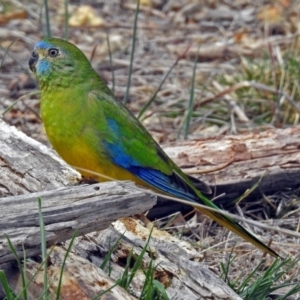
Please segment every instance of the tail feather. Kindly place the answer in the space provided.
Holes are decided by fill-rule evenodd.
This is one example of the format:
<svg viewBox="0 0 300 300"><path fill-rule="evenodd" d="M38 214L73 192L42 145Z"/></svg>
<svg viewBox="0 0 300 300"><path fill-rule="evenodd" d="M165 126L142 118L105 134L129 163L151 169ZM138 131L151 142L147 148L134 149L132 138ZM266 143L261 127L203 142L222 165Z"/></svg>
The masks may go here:
<svg viewBox="0 0 300 300"><path fill-rule="evenodd" d="M196 209L210 217L220 225L230 230L241 237L245 240L251 243L258 248L266 252L275 258L280 257L277 253L260 240L247 230L236 222L233 218L217 212L203 208L196 208ZM205 203L206 206L219 209L216 205L195 189L195 192L199 198L200 201Z"/></svg>
<svg viewBox="0 0 300 300"><path fill-rule="evenodd" d="M188 176L181 172L181 170L174 167L172 174L167 175L157 170L149 168L144 168L133 166L135 167L130 167L129 171L139 178L146 182L149 186L167 194L187 201L198 210L212 218L215 221L251 243L260 249L275 257L279 257L279 255L269 247L240 225L232 218L225 216L217 206L203 195L195 186ZM197 203L204 205L208 208L203 208L197 207ZM209 208L220 210L220 212L216 212L208 209Z"/></svg>
<svg viewBox="0 0 300 300"><path fill-rule="evenodd" d="M221 213L216 212L208 209L202 208L196 208L196 209L210 217L220 225L230 230L255 246L260 249L266 252L274 257L281 257L277 253L243 227L237 223L234 219ZM204 203L208 207L220 210L221 209L208 199L199 191L191 184L190 186L192 187L195 193L199 200L196 202ZM195 201L194 198L190 200ZM185 180L184 178L181 179Z"/></svg>
<svg viewBox="0 0 300 300"><path fill-rule="evenodd" d="M263 251L264 251L274 257L280 257L276 252L266 245L256 237L236 222L232 219L232 220L226 216L223 215L219 213L205 209L195 208L200 211L204 214L208 216L218 223L220 225L225 227L241 237Z"/></svg>
<svg viewBox="0 0 300 300"><path fill-rule="evenodd" d="M198 190L201 192L205 193L206 194L211 194L212 192L211 188L204 182L192 176L187 174L188 179L190 180L197 189Z"/></svg>

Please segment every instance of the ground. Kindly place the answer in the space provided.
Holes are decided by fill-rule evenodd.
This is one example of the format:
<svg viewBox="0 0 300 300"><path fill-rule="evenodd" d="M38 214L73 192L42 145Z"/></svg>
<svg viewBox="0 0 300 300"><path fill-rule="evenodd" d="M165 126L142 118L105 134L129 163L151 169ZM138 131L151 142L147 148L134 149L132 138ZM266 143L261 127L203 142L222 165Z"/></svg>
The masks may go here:
<svg viewBox="0 0 300 300"><path fill-rule="evenodd" d="M143 110L170 70L174 67L154 99L141 117L142 122L160 144L187 138L191 139L293 126L298 123L299 111L296 100L300 95L299 80L299 40L297 36L300 26L298 0L262 1L238 0L210 1L188 0L167 1L159 0L142 0L138 20L131 83L127 105L137 115ZM62 0L49 1L51 35L57 37L69 37L91 60L94 67L114 91L118 99L123 100L126 93L132 42L132 30L134 22L136 1L70 1L68 8L70 16L68 26L65 25L65 8ZM44 143L48 144L39 115L39 97L36 83L28 68L28 60L34 44L47 34L45 10L41 1L4 0L0 6L0 54L1 62L0 85L0 109L1 113L19 99L16 105L4 115L4 119L30 136ZM198 229L203 227L199 220L206 222L200 217L194 217L184 225L194 225L183 235L196 243L204 254L204 259L209 268L220 274L220 261L226 262L233 244L241 240L216 226L199 234ZM250 272L261 258L259 251L251 251L246 247L243 255L237 251L238 258L232 265L229 276L238 276L242 264L245 273ZM297 255L299 240L292 237L265 232L265 236L274 238L274 245L284 245L286 255ZM300 218L296 212L289 212L283 221L288 227L291 219ZM289 201L295 193L285 194L272 196ZM190 104L191 86L194 81L194 102ZM287 277L299 273L299 269L294 269ZM110 61L107 39L109 39L112 65ZM267 258L264 268L272 262ZM194 77L192 72L197 61ZM181 220L175 222L180 228Z"/></svg>

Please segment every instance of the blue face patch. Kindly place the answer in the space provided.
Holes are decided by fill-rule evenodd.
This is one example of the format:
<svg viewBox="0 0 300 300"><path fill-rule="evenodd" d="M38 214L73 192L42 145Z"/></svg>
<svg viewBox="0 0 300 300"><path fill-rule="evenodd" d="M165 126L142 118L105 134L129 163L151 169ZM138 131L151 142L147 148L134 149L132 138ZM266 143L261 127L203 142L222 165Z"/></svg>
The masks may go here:
<svg viewBox="0 0 300 300"><path fill-rule="evenodd" d="M43 59L39 61L38 62L36 66L36 73L40 76L47 75L49 73L50 69L51 66L49 61Z"/></svg>
<svg viewBox="0 0 300 300"><path fill-rule="evenodd" d="M46 49L51 48L52 46L52 45L44 41L40 41L35 44L35 48Z"/></svg>
<svg viewBox="0 0 300 300"><path fill-rule="evenodd" d="M38 63L36 65L36 72L39 76L43 76L47 75L50 71L51 66L50 62L46 59L39 59ZM37 42L35 45L35 49L39 49L46 50L54 47L54 46L47 42L42 40L42 41Z"/></svg>
<svg viewBox="0 0 300 300"><path fill-rule="evenodd" d="M42 40L43 41L40 41L36 43L34 48L36 49L40 49L45 50L52 48L59 48L59 47L47 42ZM61 53L66 53L66 51L62 49L59 49Z"/></svg>

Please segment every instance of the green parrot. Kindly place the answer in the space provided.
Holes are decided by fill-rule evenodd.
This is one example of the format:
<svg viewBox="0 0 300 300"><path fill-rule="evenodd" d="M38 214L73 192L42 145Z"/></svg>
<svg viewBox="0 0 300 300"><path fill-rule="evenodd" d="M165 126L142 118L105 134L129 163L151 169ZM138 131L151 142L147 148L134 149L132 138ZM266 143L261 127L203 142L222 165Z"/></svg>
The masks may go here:
<svg viewBox="0 0 300 300"><path fill-rule="evenodd" d="M197 205L198 203L210 208L222 211L199 191L205 191L209 189L206 185L187 175L170 159L138 120L122 103L118 101L102 79L92 67L85 55L74 45L64 40L55 38L46 38L36 44L29 60L29 66L37 78L41 91L41 114L45 127L47 135L53 147L66 162L76 168L82 175L95 178L100 181L115 180L132 180L137 184L151 189L158 193L166 195L187 202L198 210L207 215L221 225L232 231L262 250L275 257L279 255L231 218L219 212L213 211Z"/></svg>

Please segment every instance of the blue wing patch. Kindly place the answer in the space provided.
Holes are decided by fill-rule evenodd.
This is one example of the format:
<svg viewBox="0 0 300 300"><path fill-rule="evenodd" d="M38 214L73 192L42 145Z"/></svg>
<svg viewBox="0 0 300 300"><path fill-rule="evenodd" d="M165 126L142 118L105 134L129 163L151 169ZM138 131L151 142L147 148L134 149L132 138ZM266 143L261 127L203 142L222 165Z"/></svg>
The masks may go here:
<svg viewBox="0 0 300 300"><path fill-rule="evenodd" d="M114 144L106 142L104 142L104 143L106 150L114 163L119 166L124 167L122 168L128 169L132 166L138 165L137 163L131 156L124 152L124 151L122 147L119 143L117 144L114 143Z"/></svg>
<svg viewBox="0 0 300 300"><path fill-rule="evenodd" d="M149 168L137 167L132 166L128 170L132 173L137 177L141 179L150 185L158 189L163 191L168 194L194 202L198 202L199 199L192 188L180 177L174 172L170 175L163 174L161 171Z"/></svg>
<svg viewBox="0 0 300 300"><path fill-rule="evenodd" d="M113 162L117 165L127 170L143 181L156 188L163 191L168 194L185 199L191 201L197 202L198 198L194 191L179 175L174 172L169 175L165 174L158 170L151 168L142 166L126 152L121 142L120 134L118 125L115 120L111 119L107 119L107 124L110 129L116 134L116 139L112 142L107 141L103 141L103 144L108 154Z"/></svg>
<svg viewBox="0 0 300 300"><path fill-rule="evenodd" d="M111 119L107 119L107 124L111 131L112 130L116 135L116 139L112 142L107 141L103 141L103 144L107 152L112 160L115 164L124 168L127 169L131 166L139 166L138 162L133 159L129 154L127 154L122 145L120 137L119 129L118 125L115 120Z"/></svg>

